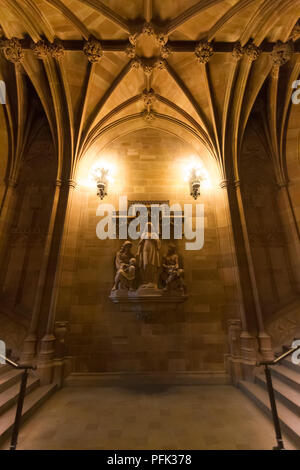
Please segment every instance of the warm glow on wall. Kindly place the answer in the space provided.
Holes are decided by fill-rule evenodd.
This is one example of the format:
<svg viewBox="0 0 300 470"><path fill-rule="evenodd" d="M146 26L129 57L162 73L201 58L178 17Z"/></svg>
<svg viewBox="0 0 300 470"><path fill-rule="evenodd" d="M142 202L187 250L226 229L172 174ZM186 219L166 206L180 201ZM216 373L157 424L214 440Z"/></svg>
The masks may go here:
<svg viewBox="0 0 300 470"><path fill-rule="evenodd" d="M92 184L94 185L95 179L99 178L103 169L106 172L109 183L113 183L114 178L113 177L116 173L116 169L114 164L105 160L100 160L96 162L95 162L91 168L89 173L89 177Z"/></svg>
<svg viewBox="0 0 300 470"><path fill-rule="evenodd" d="M90 178L94 185L96 185L98 190L97 194L102 200L108 193L108 185L113 182L113 175L115 171L114 165L111 162L103 161L102 160L95 163L92 167L89 174Z"/></svg>
<svg viewBox="0 0 300 470"><path fill-rule="evenodd" d="M114 182L115 176L117 172L116 169L116 165L110 161L104 159L100 159L95 161L91 166L86 164L85 162L81 165L80 170L78 176L78 183L82 186L88 188L92 190L97 187L97 183L101 180L106 183L106 186L111 186Z"/></svg>
<svg viewBox="0 0 300 470"><path fill-rule="evenodd" d="M208 172L200 160L192 156L189 161L184 163L183 164L182 172L184 176L184 180L190 184L190 193L196 200L200 193L200 185L202 189L211 189L211 183L210 178Z"/></svg>

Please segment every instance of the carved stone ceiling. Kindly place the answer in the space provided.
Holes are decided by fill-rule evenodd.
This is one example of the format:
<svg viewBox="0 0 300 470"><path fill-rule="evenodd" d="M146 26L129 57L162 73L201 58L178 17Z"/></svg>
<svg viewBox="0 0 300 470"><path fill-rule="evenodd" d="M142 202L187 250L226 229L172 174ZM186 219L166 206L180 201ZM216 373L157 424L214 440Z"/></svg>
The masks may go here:
<svg viewBox="0 0 300 470"><path fill-rule="evenodd" d="M119 126L122 133L129 121L151 125L154 120L183 128L206 146L225 177L229 171L238 173L237 164L242 137L253 105L264 83L269 79L271 92L266 105L272 116L270 138L276 148L284 132L292 90L291 81L299 77L299 34L300 0L43 0L0 0L0 22L2 33L0 67L1 77L8 85L7 124L10 129L12 154L11 177L16 177L22 153L22 142L26 137L27 115L31 105L27 101L27 88L24 75L28 76L39 97L49 122L58 157L58 178L65 174L73 178L79 160L106 129ZM277 41L284 43L284 58L278 49L283 45ZM281 153L279 149L276 157L280 168Z"/></svg>

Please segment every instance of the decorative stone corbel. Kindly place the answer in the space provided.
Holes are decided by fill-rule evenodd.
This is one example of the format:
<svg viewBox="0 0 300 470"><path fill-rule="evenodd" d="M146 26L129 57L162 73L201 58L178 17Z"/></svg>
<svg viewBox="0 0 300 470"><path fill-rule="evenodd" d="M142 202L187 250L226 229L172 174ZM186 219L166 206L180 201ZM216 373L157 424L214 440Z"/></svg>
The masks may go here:
<svg viewBox="0 0 300 470"><path fill-rule="evenodd" d="M58 60L59 59L61 59L64 55L64 49L62 44L57 40L53 41L55 42L49 44L48 50L51 57Z"/></svg>
<svg viewBox="0 0 300 470"><path fill-rule="evenodd" d="M128 37L130 43L134 46L136 46L137 41L139 34L137 31L129 35L129 39Z"/></svg>
<svg viewBox="0 0 300 470"><path fill-rule="evenodd" d="M149 124L155 119L155 115L153 111L151 110L145 110L143 113L143 119Z"/></svg>
<svg viewBox="0 0 300 470"><path fill-rule="evenodd" d="M125 49L125 51L124 51L128 58L133 59L136 55L136 46L130 43Z"/></svg>
<svg viewBox="0 0 300 470"><path fill-rule="evenodd" d="M160 57L156 60L154 65L156 69L160 70L164 70L166 67L166 60Z"/></svg>
<svg viewBox="0 0 300 470"><path fill-rule="evenodd" d="M167 59L173 52L172 47L169 44L161 46L160 50L161 56L163 59Z"/></svg>
<svg viewBox="0 0 300 470"><path fill-rule="evenodd" d="M194 52L196 56L198 62L204 64L208 63L213 54L213 48L210 42L206 41L200 41L197 45Z"/></svg>
<svg viewBox="0 0 300 470"><path fill-rule="evenodd" d="M144 104L146 107L151 106L152 106L156 99L156 96L154 91L152 88L149 90L145 89L142 94L142 99L143 97Z"/></svg>
<svg viewBox="0 0 300 470"><path fill-rule="evenodd" d="M262 52L260 48L255 45L251 40L245 47L244 50L246 55L250 61L254 61L258 59L260 57L261 53Z"/></svg>
<svg viewBox="0 0 300 470"><path fill-rule="evenodd" d="M154 69L154 65L152 64L147 63L143 63L142 66L144 73L148 78L151 74L152 74Z"/></svg>
<svg viewBox="0 0 300 470"><path fill-rule="evenodd" d="M272 62L274 66L276 66L280 67L288 62L292 57L294 49L293 44L291 41L284 43L280 42L279 40L274 46L271 55Z"/></svg>
<svg viewBox="0 0 300 470"><path fill-rule="evenodd" d="M240 42L237 42L234 47L232 53L232 57L237 61L241 60L243 57L245 53L245 51L243 47L242 47Z"/></svg>
<svg viewBox="0 0 300 470"><path fill-rule="evenodd" d="M103 55L103 49L100 41L95 38L91 37L90 37L88 41L84 44L83 51L86 56L91 63L98 63L101 59Z"/></svg>
<svg viewBox="0 0 300 470"><path fill-rule="evenodd" d="M5 39L1 41L0 46L4 55L7 60L11 62L16 64L21 62L21 61L24 57L24 51L23 51L21 43L19 39L15 37L11 38L13 39Z"/></svg>
<svg viewBox="0 0 300 470"><path fill-rule="evenodd" d="M160 33L156 33L156 40L159 46L162 47L166 45L168 41L168 35L166 33L162 32Z"/></svg>
<svg viewBox="0 0 300 470"><path fill-rule="evenodd" d="M32 50L34 54L38 59L42 60L47 57L47 56L49 52L49 45L43 40L41 40L36 43L33 43L31 47Z"/></svg>
<svg viewBox="0 0 300 470"><path fill-rule="evenodd" d="M154 36L155 34L155 32L153 24L150 22L145 22L142 29L142 34L145 34L149 36Z"/></svg>
<svg viewBox="0 0 300 470"><path fill-rule="evenodd" d="M130 65L131 69L138 69L142 66L142 62L140 58L138 57L134 57L131 62Z"/></svg>

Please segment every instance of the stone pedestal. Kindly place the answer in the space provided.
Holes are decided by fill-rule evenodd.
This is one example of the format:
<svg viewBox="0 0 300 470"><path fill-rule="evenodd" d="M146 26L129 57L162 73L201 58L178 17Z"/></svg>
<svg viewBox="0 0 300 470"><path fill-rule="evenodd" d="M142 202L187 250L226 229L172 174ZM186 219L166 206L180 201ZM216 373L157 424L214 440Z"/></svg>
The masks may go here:
<svg viewBox="0 0 300 470"><path fill-rule="evenodd" d="M124 290L113 291L109 298L112 302L120 305L120 311L133 311L138 319L146 320L152 317L154 313L163 314L164 311L169 310L175 310L179 304L183 303L187 300L188 296L176 291L170 291L166 292L162 289L159 289L155 287L141 286L136 291Z"/></svg>

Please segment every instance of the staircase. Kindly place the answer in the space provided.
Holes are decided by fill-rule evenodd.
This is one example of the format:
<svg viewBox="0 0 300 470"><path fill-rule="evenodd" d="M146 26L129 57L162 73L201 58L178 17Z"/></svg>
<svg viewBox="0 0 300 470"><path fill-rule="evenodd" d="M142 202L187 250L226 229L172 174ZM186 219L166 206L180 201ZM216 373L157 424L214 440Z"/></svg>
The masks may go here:
<svg viewBox="0 0 300 470"><path fill-rule="evenodd" d="M286 357L280 364L270 367L272 374L272 379L276 400L277 408L282 430L288 434L300 447L300 365L294 365L291 361L291 357ZM264 370L260 370L255 377L255 383L240 381L239 388L261 408L265 412L271 417L271 409L268 396L265 377Z"/></svg>
<svg viewBox="0 0 300 470"><path fill-rule="evenodd" d="M12 429L15 418L16 408L20 387L21 378L23 371L21 370L15 369L8 365L0 365L0 444L9 437ZM22 421L31 416L36 409L55 391L56 385L52 384L43 386L40 385L40 380L30 371L28 379L22 415Z"/></svg>

